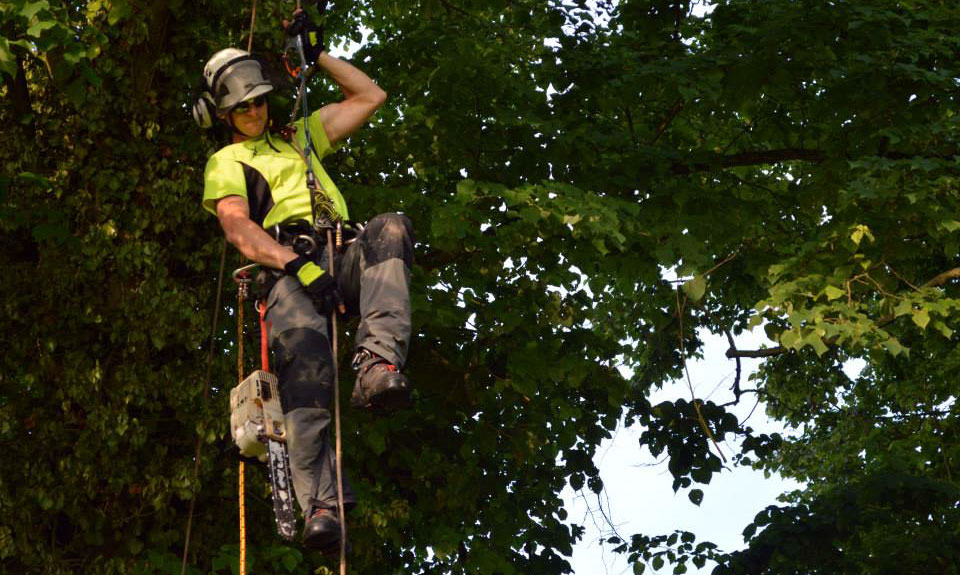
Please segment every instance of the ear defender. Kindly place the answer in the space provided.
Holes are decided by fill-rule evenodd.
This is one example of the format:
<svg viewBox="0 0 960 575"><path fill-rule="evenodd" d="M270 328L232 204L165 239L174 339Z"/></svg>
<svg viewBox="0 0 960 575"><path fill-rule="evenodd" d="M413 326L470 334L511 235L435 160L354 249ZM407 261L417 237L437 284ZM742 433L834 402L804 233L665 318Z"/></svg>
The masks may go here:
<svg viewBox="0 0 960 575"><path fill-rule="evenodd" d="M192 108L192 114L194 119L198 126L204 129L208 129L213 126L214 120L216 116L216 106L213 98L209 91L204 90L200 98L197 99Z"/></svg>

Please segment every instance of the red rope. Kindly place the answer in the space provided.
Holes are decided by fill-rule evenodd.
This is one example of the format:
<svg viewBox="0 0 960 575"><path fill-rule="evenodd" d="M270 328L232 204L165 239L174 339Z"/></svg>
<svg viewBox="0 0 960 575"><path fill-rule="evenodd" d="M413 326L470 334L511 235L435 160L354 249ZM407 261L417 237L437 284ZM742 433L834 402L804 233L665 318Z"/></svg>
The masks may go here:
<svg viewBox="0 0 960 575"><path fill-rule="evenodd" d="M266 312L266 306L264 302L258 302L257 307L259 314L261 341L261 356L262 370L269 373L268 333L269 325L265 320Z"/></svg>

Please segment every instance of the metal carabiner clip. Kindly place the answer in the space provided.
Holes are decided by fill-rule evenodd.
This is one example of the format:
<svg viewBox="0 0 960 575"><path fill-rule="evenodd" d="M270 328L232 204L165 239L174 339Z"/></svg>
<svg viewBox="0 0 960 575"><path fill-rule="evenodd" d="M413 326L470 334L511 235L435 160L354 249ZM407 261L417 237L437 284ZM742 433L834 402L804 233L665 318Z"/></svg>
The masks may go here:
<svg viewBox="0 0 960 575"><path fill-rule="evenodd" d="M307 60L305 50L305 41L304 37L307 33L306 24L306 14L303 12L295 14L293 22L290 23L287 29L287 38L285 43L283 59L285 67L290 75L295 79L299 79L301 74L308 75L311 71L311 65ZM294 68L291 68L289 54L293 50L299 59L300 65Z"/></svg>
<svg viewBox="0 0 960 575"><path fill-rule="evenodd" d="M295 237L292 243L292 247L294 252L305 257L309 257L315 254L318 246L316 240L311 236L303 234Z"/></svg>

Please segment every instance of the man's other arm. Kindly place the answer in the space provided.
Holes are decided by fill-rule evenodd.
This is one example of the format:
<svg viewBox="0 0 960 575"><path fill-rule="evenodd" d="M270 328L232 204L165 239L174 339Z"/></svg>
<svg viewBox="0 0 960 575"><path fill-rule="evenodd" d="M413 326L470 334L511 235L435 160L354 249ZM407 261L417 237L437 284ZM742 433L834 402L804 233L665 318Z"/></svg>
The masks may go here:
<svg viewBox="0 0 960 575"><path fill-rule="evenodd" d="M323 52L317 59L316 64L324 69L331 78L337 83L345 97L343 101L326 105L318 110L317 114L322 122L329 142L333 144L349 136L366 123L373 114L387 99L387 94L364 73L349 63Z"/></svg>

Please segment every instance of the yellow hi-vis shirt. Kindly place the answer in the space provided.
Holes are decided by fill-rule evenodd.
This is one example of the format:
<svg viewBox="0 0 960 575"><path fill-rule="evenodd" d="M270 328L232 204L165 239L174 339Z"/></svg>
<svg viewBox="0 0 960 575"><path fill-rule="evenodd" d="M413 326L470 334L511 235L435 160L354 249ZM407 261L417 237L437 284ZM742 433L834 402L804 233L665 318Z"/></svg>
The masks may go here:
<svg viewBox="0 0 960 575"><path fill-rule="evenodd" d="M265 228L300 219L312 221L309 190L306 181L306 166L302 157L293 145L276 136L266 133L262 136L224 147L210 157L205 168L202 206L214 215L216 200L233 195L247 197L250 209L250 218ZM310 116L310 129L316 154L311 158L313 171L323 191L332 202L336 210L344 220L349 219L346 203L340 192L318 161L333 151L321 122L315 113ZM306 149L306 132L301 118L296 124L296 139L302 149Z"/></svg>

